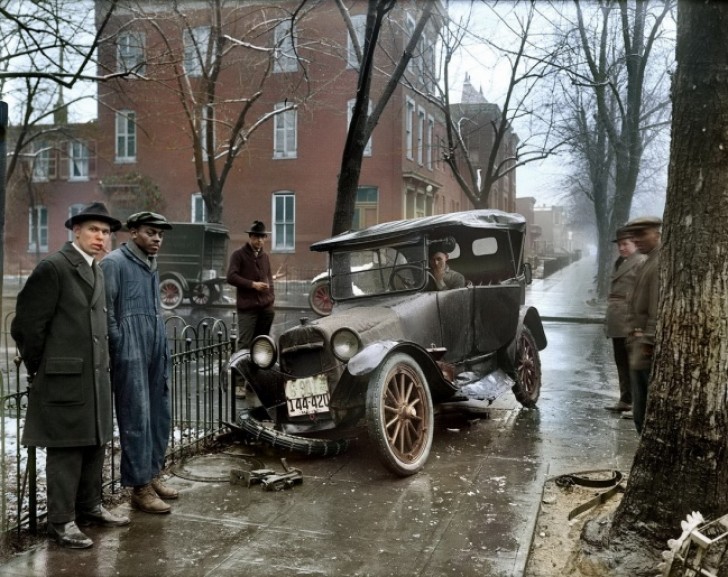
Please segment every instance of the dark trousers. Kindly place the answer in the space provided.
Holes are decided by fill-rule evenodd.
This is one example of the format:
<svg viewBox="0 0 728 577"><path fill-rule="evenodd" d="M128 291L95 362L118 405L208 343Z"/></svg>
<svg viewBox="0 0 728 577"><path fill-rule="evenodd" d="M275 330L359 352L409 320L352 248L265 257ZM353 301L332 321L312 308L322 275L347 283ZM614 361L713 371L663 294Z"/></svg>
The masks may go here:
<svg viewBox="0 0 728 577"><path fill-rule="evenodd" d="M633 418L637 431L641 434L643 428L645 417L648 393L648 388L650 376L650 369L641 369L635 370L631 370Z"/></svg>
<svg viewBox="0 0 728 577"><path fill-rule="evenodd" d="M66 523L74 520L77 514L90 511L102 502L102 474L105 455L105 446L101 446L66 447L60 448L48 447L46 455L47 499L48 519L49 523Z"/></svg>
<svg viewBox="0 0 728 577"><path fill-rule="evenodd" d="M250 312L251 311L238 311L238 349L250 348L253 339L260 335L268 335L271 329L275 313L273 308L263 310Z"/></svg>
<svg viewBox="0 0 728 577"><path fill-rule="evenodd" d="M620 396L619 401L632 406L632 389L629 365L629 357L625 338L612 338L614 358L617 369L619 382Z"/></svg>

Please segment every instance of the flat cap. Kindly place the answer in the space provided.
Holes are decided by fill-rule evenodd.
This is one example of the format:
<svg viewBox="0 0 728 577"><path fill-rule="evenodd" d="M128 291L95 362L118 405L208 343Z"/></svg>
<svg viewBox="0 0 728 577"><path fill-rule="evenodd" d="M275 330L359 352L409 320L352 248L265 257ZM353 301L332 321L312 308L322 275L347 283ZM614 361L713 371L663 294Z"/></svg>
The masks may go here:
<svg viewBox="0 0 728 577"><path fill-rule="evenodd" d="M661 217L651 216L644 217L639 217L631 220L622 228L630 232L647 228L660 228L663 223Z"/></svg>
<svg viewBox="0 0 728 577"><path fill-rule="evenodd" d="M167 219L160 214L147 211L144 211L133 214L127 219L126 226L129 229L135 229L145 225L160 229L168 230L172 229L172 225L168 223Z"/></svg>
<svg viewBox="0 0 728 577"><path fill-rule="evenodd" d="M632 231L625 226L623 226L618 228L615 232L615 237L611 242L617 242L621 240L632 238L633 234Z"/></svg>

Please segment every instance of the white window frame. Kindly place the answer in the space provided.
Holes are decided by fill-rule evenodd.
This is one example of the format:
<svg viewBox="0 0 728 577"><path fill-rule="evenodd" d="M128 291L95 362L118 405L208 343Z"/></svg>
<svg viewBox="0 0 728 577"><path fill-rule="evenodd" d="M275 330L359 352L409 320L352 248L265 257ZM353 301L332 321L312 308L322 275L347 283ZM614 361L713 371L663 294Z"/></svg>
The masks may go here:
<svg viewBox="0 0 728 577"><path fill-rule="evenodd" d="M273 217L272 238L272 251L279 252L291 253L295 252L295 225L296 201L295 194L290 191L282 191L272 194L272 213ZM279 201L283 203L283 214L281 219L279 215L278 207ZM286 200L292 199L292 205L290 209L291 215L286 209Z"/></svg>
<svg viewBox="0 0 728 577"><path fill-rule="evenodd" d="M295 28L292 29L292 23L290 19L286 19L279 22L274 31L275 60L273 69L274 73L295 72L298 70L298 62L296 56L295 45Z"/></svg>
<svg viewBox="0 0 728 577"><path fill-rule="evenodd" d="M67 217L69 219L78 214L85 208L85 204L80 203L70 205L68 210ZM68 230L68 241L74 241L74 235L72 230Z"/></svg>
<svg viewBox="0 0 728 577"><path fill-rule="evenodd" d="M433 170L433 159L434 137L434 123L435 125L434 117L428 114L427 122L426 145L426 158L425 160L426 166L429 170Z"/></svg>
<svg viewBox="0 0 728 577"><path fill-rule="evenodd" d="M275 115L273 124L274 138L274 143L273 159L290 159L297 158L297 112L296 108L288 108L288 109ZM275 111L289 107L291 105L284 102L275 103Z"/></svg>
<svg viewBox="0 0 728 577"><path fill-rule="evenodd" d="M184 29L184 59L183 66L188 77L198 77L202 75L204 65L207 61L208 52L211 30L211 26L200 26Z"/></svg>
<svg viewBox="0 0 728 577"><path fill-rule="evenodd" d="M38 217L37 219L40 235L39 234L40 244L39 250L37 250L36 243L36 237L33 219L33 207L29 208L28 233L29 231L28 253L34 253L39 252L44 253L48 253L48 212L46 207L41 205L34 207Z"/></svg>
<svg viewBox="0 0 728 577"><path fill-rule="evenodd" d="M196 192L191 194L191 215L190 222L195 223L203 223L207 222L207 210L201 192Z"/></svg>
<svg viewBox="0 0 728 577"><path fill-rule="evenodd" d="M130 110L125 110L116 112L116 118L115 127L116 131L115 140L116 163L136 163L137 146L136 113Z"/></svg>
<svg viewBox="0 0 728 577"><path fill-rule="evenodd" d="M425 124L426 114L424 109L418 106L417 113L417 162L421 167L424 162L424 152L425 130Z"/></svg>
<svg viewBox="0 0 728 577"><path fill-rule="evenodd" d="M68 181L89 181L89 147L85 142L77 140L71 140L68 144Z"/></svg>
<svg viewBox="0 0 728 577"><path fill-rule="evenodd" d="M145 34L141 31L127 31L121 33L117 40L117 71L122 72L133 71L139 74L144 74L145 70Z"/></svg>
<svg viewBox="0 0 728 577"><path fill-rule="evenodd" d="M414 159L414 137L413 133L414 129L414 122L415 104L413 100L408 97L407 96L405 106L405 148L406 158L410 159Z"/></svg>
<svg viewBox="0 0 728 577"><path fill-rule="evenodd" d="M50 180L50 175L51 147L47 141L34 141L33 148L32 175L32 182L46 182Z"/></svg>
<svg viewBox="0 0 728 577"><path fill-rule="evenodd" d="M351 21L360 47L363 53L365 40L366 24L366 14L365 14L351 16ZM351 36L351 35L347 33L347 68L359 69L360 64Z"/></svg>
<svg viewBox="0 0 728 577"><path fill-rule="evenodd" d="M356 99L352 99L347 102L347 132L350 127L353 114L353 109L355 105ZM370 136L365 147L363 155L368 157L372 157L372 136ZM370 100L368 103L368 114L371 115L372 109L372 104Z"/></svg>

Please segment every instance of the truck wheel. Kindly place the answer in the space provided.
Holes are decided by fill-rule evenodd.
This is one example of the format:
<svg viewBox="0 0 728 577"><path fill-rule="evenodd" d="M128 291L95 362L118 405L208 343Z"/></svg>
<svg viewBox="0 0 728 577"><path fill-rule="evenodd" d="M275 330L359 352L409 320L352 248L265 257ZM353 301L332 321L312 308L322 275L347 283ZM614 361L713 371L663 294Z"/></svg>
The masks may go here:
<svg viewBox="0 0 728 577"><path fill-rule="evenodd" d="M184 293L182 285L175 278L166 278L161 281L159 286L161 303L162 308L169 310L175 309L183 300Z"/></svg>
<svg viewBox="0 0 728 577"><path fill-rule="evenodd" d="M367 392L366 405L366 418L369 434L375 445L385 467L395 474L403 477L415 474L423 467L429 456L433 438L433 425L434 421L432 400L425 376L420 367L409 355L399 353L391 356L371 375Z"/></svg>
<svg viewBox="0 0 728 577"><path fill-rule="evenodd" d="M203 306L211 304L219 299L219 295L217 291L209 285L204 283L197 283L192 289L190 299L193 304L199 306Z"/></svg>
<svg viewBox="0 0 728 577"><path fill-rule="evenodd" d="M513 387L513 391L516 398L524 407L530 408L535 407L540 394L541 386L541 369L539 352L534 338L529 329L524 326L518 338L515 363L516 383Z"/></svg>
<svg viewBox="0 0 728 577"><path fill-rule="evenodd" d="M330 292L330 285L328 279L324 279L314 283L311 288L309 294L309 305L314 312L320 316L326 316L330 315L333 305Z"/></svg>

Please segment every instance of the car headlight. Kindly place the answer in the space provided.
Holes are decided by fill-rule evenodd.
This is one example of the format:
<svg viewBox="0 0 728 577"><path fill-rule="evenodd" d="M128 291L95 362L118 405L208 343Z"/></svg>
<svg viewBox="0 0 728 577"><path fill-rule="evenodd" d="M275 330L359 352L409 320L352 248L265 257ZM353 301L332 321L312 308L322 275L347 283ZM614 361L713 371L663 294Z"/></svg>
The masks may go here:
<svg viewBox="0 0 728 577"><path fill-rule="evenodd" d="M275 364L277 357L276 347L273 339L265 335L261 335L253 340L250 351L251 359L255 365L262 369L267 369Z"/></svg>
<svg viewBox="0 0 728 577"><path fill-rule="evenodd" d="M343 362L348 362L354 355L358 353L361 347L361 342L357 333L347 328L340 328L332 336L331 341L332 351L335 357Z"/></svg>

